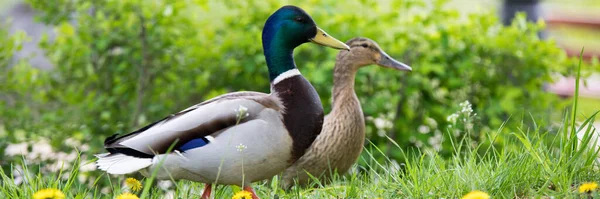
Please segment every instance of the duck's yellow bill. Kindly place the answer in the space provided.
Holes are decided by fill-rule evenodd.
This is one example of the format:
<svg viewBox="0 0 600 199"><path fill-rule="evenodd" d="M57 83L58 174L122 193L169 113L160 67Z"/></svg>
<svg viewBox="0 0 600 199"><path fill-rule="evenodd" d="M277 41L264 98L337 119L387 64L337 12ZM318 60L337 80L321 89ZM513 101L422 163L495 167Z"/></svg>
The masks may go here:
<svg viewBox="0 0 600 199"><path fill-rule="evenodd" d="M333 48L343 50L341 49L350 50L349 46L348 46L344 43L330 36L324 31L321 29L317 27L317 33L310 41L321 45L331 47Z"/></svg>

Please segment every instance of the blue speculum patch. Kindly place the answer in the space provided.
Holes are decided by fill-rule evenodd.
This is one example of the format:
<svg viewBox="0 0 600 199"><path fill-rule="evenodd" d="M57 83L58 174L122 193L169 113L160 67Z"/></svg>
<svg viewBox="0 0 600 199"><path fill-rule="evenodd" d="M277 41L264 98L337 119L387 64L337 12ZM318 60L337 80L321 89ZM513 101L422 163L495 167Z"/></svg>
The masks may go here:
<svg viewBox="0 0 600 199"><path fill-rule="evenodd" d="M197 138L190 141L186 143L180 147L179 146L178 150L183 152L188 150L204 146L209 143L208 139L207 139L204 137L200 138Z"/></svg>

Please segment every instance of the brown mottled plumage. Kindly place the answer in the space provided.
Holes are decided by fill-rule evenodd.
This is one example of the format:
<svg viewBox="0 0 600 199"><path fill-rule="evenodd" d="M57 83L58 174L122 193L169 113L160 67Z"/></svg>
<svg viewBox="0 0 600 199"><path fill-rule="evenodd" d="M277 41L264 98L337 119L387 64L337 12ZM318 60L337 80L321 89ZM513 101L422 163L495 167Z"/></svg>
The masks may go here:
<svg viewBox="0 0 600 199"><path fill-rule="evenodd" d="M409 66L396 61L391 58L383 51L379 47L376 42L365 38L355 38L345 43L352 49L349 51L340 51L336 58L336 62L334 70L334 78L332 111L325 117L322 131L318 136L310 147L303 156L283 173L283 184L284 188L290 188L296 179L299 185L306 185L309 181L311 175L319 178L322 183L326 183L334 173L345 174L356 161L361 153L365 137L365 125L363 113L358 99L354 90L354 82L355 76L359 68L372 64L402 70L412 70Z"/></svg>

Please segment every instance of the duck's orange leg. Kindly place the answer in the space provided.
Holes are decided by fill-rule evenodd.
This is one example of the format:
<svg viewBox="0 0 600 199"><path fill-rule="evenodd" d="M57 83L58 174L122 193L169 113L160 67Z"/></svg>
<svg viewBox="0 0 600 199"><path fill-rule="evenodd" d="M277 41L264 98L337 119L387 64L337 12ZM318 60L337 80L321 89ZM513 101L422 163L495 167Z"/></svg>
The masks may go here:
<svg viewBox="0 0 600 199"><path fill-rule="evenodd" d="M205 187L203 193L201 197L201 199L210 199L211 192L212 188L211 190L212 187L211 184L207 184L209 183L205 184Z"/></svg>
<svg viewBox="0 0 600 199"><path fill-rule="evenodd" d="M252 199L260 199L256 194L254 190L253 191L252 187L248 186L245 186L243 189L246 191L251 192L252 195Z"/></svg>

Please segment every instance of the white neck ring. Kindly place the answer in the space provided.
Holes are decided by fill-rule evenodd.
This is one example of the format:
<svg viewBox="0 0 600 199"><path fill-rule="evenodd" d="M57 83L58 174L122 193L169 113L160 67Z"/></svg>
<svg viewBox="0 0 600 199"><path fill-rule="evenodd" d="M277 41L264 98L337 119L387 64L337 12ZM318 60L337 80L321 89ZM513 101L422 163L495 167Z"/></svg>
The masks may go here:
<svg viewBox="0 0 600 199"><path fill-rule="evenodd" d="M283 73L282 73L275 78L272 83L274 85L288 78L296 76L301 74L297 68L295 68L290 70L289 70Z"/></svg>

